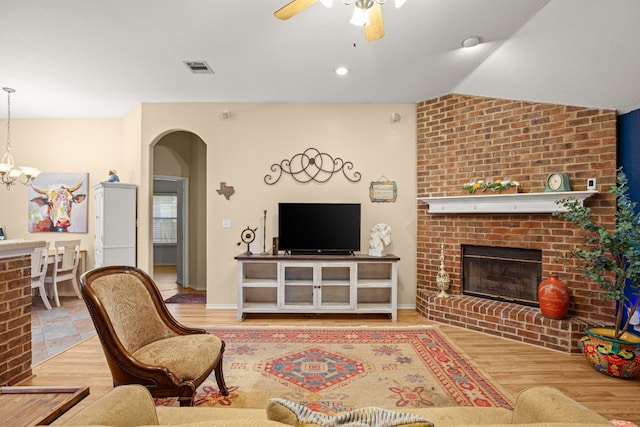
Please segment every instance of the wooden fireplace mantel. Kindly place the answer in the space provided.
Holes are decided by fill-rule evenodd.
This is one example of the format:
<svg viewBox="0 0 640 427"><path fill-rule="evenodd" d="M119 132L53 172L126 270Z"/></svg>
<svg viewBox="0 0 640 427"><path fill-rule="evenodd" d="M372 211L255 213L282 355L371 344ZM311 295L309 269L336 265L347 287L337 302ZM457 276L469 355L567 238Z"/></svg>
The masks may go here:
<svg viewBox="0 0 640 427"><path fill-rule="evenodd" d="M514 214L539 213L551 213L566 210L555 202L568 197L574 197L583 201L600 193L595 190L583 191L555 192L527 193L475 195L436 197L418 197L417 199L429 205L429 214L463 213L491 213Z"/></svg>

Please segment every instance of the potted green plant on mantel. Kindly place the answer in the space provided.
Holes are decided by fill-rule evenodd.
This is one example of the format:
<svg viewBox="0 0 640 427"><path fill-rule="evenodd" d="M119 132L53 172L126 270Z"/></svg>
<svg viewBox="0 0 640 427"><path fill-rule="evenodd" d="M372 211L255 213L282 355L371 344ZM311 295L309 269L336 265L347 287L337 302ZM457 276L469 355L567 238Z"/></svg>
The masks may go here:
<svg viewBox="0 0 640 427"><path fill-rule="evenodd" d="M595 369L604 374L622 378L632 378L640 375L640 336L630 331L632 317L639 310L640 278L640 213L636 215L634 211L636 204L628 197L627 176L619 169L616 179L616 185L611 187L610 191L616 198L615 226L608 228L594 221L589 207L584 206L581 200L573 197L564 198L556 202L567 210L553 215L572 223L584 232L584 240L582 244L572 249L568 258L576 259L587 280L596 283L602 291L601 296L604 300L615 301L615 319L613 327L588 327L584 330L587 335L580 340L580 345L584 354Z"/></svg>

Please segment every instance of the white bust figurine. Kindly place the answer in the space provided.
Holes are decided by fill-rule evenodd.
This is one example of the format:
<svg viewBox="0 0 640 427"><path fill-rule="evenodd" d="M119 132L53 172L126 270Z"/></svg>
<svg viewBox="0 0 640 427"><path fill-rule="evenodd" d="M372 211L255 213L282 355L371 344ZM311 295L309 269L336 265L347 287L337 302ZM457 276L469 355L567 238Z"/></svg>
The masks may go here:
<svg viewBox="0 0 640 427"><path fill-rule="evenodd" d="M391 244L391 226L384 224L380 223L377 224L371 229L369 243L369 256L385 256L384 246Z"/></svg>

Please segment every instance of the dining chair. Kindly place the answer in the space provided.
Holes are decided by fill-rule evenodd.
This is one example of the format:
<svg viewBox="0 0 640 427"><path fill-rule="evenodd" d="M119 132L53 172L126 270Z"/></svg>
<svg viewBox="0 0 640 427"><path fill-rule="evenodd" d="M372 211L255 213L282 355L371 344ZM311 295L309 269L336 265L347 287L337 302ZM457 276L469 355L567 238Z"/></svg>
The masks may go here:
<svg viewBox="0 0 640 427"><path fill-rule="evenodd" d="M45 283L44 281L47 273L49 253L49 243L47 242L45 246L35 248L31 255L31 288L32 290L37 288L43 302L47 309L50 310L51 306L49 302L45 288Z"/></svg>
<svg viewBox="0 0 640 427"><path fill-rule="evenodd" d="M45 276L45 284L50 285L52 289L56 306L60 306L58 290L58 284L70 280L72 284L74 292L79 299L83 299L82 298L77 278L77 272L80 256L80 247L81 239L76 240L56 241L53 244L55 250L51 276Z"/></svg>

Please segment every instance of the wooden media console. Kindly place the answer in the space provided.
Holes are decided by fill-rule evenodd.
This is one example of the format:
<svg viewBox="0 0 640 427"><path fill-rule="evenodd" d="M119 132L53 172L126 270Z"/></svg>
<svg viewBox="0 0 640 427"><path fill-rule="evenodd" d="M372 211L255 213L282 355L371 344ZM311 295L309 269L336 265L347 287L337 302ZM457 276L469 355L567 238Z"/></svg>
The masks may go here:
<svg viewBox="0 0 640 427"><path fill-rule="evenodd" d="M392 254L381 257L361 255L237 255L237 275L238 301L237 317L240 322L246 313L388 313L394 323L397 319L397 264L400 258Z"/></svg>

